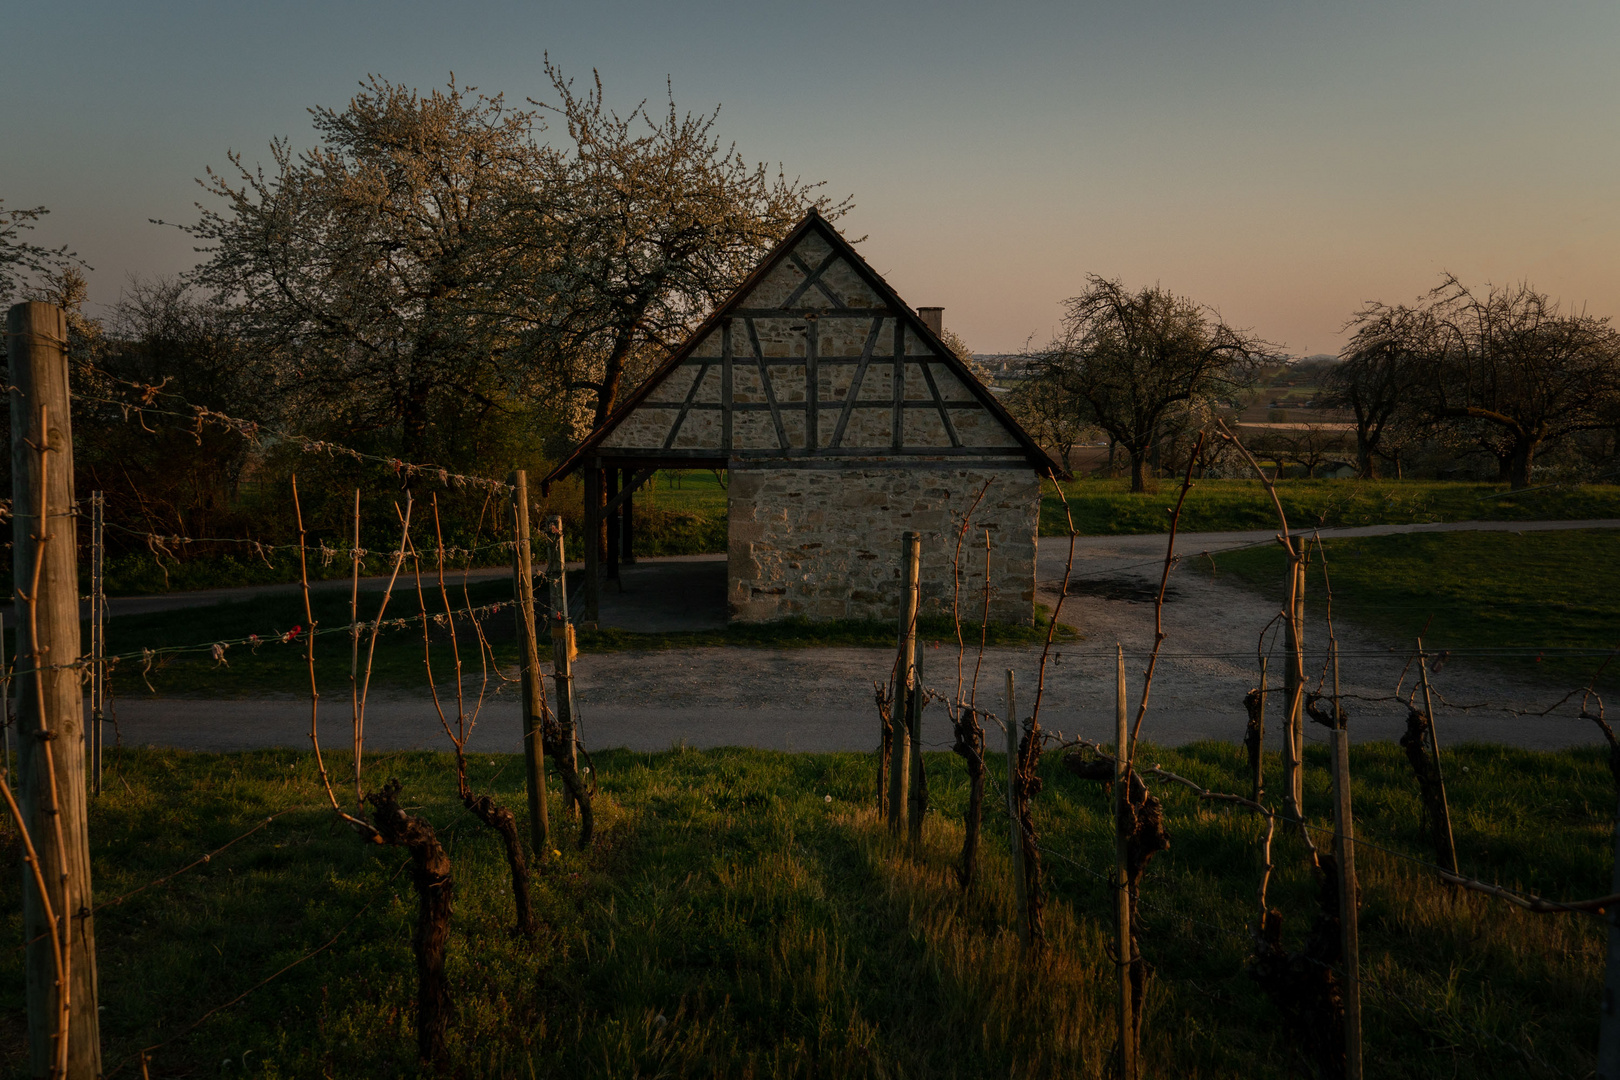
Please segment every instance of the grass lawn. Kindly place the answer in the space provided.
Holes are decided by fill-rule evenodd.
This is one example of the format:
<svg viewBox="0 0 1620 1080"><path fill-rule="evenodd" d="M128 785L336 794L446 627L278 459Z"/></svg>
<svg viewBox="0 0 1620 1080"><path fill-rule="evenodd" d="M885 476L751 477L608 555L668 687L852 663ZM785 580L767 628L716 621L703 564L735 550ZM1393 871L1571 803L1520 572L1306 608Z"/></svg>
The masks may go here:
<svg viewBox="0 0 1620 1080"><path fill-rule="evenodd" d="M514 938L506 870L496 838L458 805L444 756L416 753L368 757L371 782L398 775L408 806L434 823L450 852L457 892L448 967L455 1001L451 1076L1103 1077L1113 1035L1110 891L1087 871L1107 868L1113 844L1104 794L1045 760L1036 822L1047 857L1047 952L1036 962L1021 961L1011 919L1004 818L987 815L981 883L964 898L951 877L966 790L959 758L927 755L933 804L920 860L898 851L873 813L871 757L724 750L597 754L599 845L581 855L559 837L565 856L534 876L542 934L533 948ZM140 1076L135 1051L155 1044L149 1075L382 1078L415 1075L411 936L416 909L400 849L362 846L320 806L310 756L283 750L221 756L138 750L117 756L91 816L103 1032L108 1073ZM1594 1068L1605 925L1592 917L1532 915L1474 894L1452 895L1415 865L1360 848L1366 1058L1385 1077L1583 1076ZM1143 881L1142 948L1153 969L1143 1044L1146 1076L1280 1078L1305 1074L1274 1007L1244 972L1259 869L1256 822L1171 789L1163 793L1172 848L1155 859ZM1613 787L1601 754L1460 746L1447 752L1461 863L1475 875L1566 899L1608 892ZM1395 746L1355 748L1357 824L1362 840L1421 855L1416 786ZM0 1077L24 1075L18 873L0 877ZM1280 837L1271 896L1297 946L1315 910L1298 840ZM1220 790L1241 788L1241 749L1208 743L1142 756ZM476 755L472 783L520 808L522 767L517 757ZM275 822L173 880L120 899L275 815ZM1323 757L1311 751L1307 811L1320 822L1329 814ZM203 1015L304 956L305 961L193 1029ZM16 837L3 833L7 858L17 861Z"/></svg>
<svg viewBox="0 0 1620 1080"><path fill-rule="evenodd" d="M1276 487L1292 528L1486 520L1571 520L1620 517L1620 485L1585 485L1508 494L1508 485L1430 481L1285 480ZM1177 482L1164 479L1158 492L1131 495L1127 480L1082 479L1062 484L1080 535L1150 534L1169 531L1167 508L1174 504ZM1251 480L1206 480L1196 482L1185 504L1180 527L1186 531L1228 531L1277 528L1275 509L1261 484ZM1067 535L1061 503L1046 484L1041 513L1041 535Z"/></svg>
<svg viewBox="0 0 1620 1080"><path fill-rule="evenodd" d="M1325 542L1336 617L1355 622L1392 644L1408 648L1433 617L1424 644L1430 649L1565 648L1607 650L1620 645L1620 530L1574 530L1558 532L1453 532L1336 539ZM1281 600L1284 565L1281 548L1272 544L1215 556L1215 574L1235 577ZM1492 660L1523 675L1537 675L1570 686L1586 682L1603 659L1530 656ZM1324 593L1319 559L1308 574L1308 617L1319 620ZM1620 668L1612 663L1604 674L1604 686L1620 686Z"/></svg>

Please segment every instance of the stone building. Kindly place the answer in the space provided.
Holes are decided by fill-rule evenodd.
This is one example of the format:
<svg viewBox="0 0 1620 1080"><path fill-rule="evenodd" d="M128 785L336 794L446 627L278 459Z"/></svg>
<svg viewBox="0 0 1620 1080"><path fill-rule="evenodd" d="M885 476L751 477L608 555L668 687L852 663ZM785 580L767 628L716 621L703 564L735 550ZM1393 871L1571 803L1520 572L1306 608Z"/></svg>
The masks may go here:
<svg viewBox="0 0 1620 1080"><path fill-rule="evenodd" d="M921 532L924 610L949 608L953 591L952 557L964 513L973 512L960 566L962 610L974 622L983 603L988 531L989 606L995 621L1031 621L1041 479L1065 473L1008 414L992 393L941 341L941 308L910 308L824 218L812 211L751 275L621 407L545 479L545 485L579 470L586 485L587 537L607 524L609 559L632 552L632 493L659 468L711 468L728 470L728 607L732 620L895 618L899 608L901 535ZM600 573L597 545L586 544L586 619L592 618Z"/></svg>

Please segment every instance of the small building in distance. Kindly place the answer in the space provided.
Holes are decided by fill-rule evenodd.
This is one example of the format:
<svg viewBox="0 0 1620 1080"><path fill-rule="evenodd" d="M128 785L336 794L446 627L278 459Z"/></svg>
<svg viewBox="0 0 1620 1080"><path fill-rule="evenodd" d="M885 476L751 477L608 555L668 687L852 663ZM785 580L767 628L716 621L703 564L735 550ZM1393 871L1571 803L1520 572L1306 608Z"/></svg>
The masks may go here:
<svg viewBox="0 0 1620 1080"><path fill-rule="evenodd" d="M543 481L547 485L577 471L584 476L587 538L606 522L612 559L629 550L631 494L659 468L728 470L728 608L731 620L897 618L900 600L900 552L904 532L921 533L924 611L949 610L953 595L953 558L964 514L972 513L959 567L963 618L975 623L983 606L988 532L989 609L992 621L1032 622L1041 480L1065 474L941 340L941 308L910 309L825 218L812 210L655 373ZM586 542L585 619L593 619L600 574L597 545Z"/></svg>

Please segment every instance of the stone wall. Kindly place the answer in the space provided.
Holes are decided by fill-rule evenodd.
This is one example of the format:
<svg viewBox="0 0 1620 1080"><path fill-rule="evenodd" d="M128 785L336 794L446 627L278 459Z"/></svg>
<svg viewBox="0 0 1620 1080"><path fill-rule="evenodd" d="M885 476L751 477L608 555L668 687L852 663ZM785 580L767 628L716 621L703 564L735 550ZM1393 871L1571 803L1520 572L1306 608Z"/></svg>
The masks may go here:
<svg viewBox="0 0 1620 1080"><path fill-rule="evenodd" d="M975 510L961 560L960 605L965 622L976 623L983 604L986 529L990 536L990 618L996 621L1030 623L1033 618L1036 537L1040 491L1038 474L1022 464L969 465L914 459L901 463L822 469L733 463L729 475L728 601L732 620L755 623L796 616L819 620L846 618L898 619L902 534L910 530L922 533L923 611L948 614L952 603L952 559L961 519L987 481L991 484Z"/></svg>

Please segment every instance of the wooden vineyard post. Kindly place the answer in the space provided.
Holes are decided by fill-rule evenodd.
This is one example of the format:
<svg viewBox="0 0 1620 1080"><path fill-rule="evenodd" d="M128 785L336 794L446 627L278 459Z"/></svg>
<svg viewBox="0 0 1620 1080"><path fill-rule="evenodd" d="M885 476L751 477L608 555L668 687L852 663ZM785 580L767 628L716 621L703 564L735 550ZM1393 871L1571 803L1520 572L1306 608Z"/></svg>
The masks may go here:
<svg viewBox="0 0 1620 1080"><path fill-rule="evenodd" d="M920 563L914 557L919 551L920 536L908 531L903 538L901 565L902 573L896 687L896 699L891 709L891 745L888 820L891 835L899 836L908 813L910 800L911 744L909 727L912 709L911 701L915 679L917 606L919 597L917 579Z"/></svg>
<svg viewBox="0 0 1620 1080"><path fill-rule="evenodd" d="M927 793L922 750L922 719L924 704L921 669L922 656L918 648L916 623L920 608L920 533L910 532L905 535L905 560L908 594L906 603L911 615L906 636L909 667L905 719L909 749L908 776L908 839L914 850L920 847L923 822L927 806Z"/></svg>
<svg viewBox="0 0 1620 1080"><path fill-rule="evenodd" d="M550 633L552 642L558 718L559 726L567 743L570 764L577 776L577 711L575 706L571 667L575 652L575 628L570 616L567 595L565 542L561 515L553 515L547 525L550 546L549 561L552 568L550 583ZM565 806L572 814L579 811L577 798L565 783L563 793Z"/></svg>
<svg viewBox="0 0 1620 1080"><path fill-rule="evenodd" d="M1620 906L1608 911L1607 957L1605 983L1601 1001L1599 1042L1596 1070L1596 1080L1620 1080ZM1611 876L1611 894L1620 893L1620 806L1617 806L1613 835L1615 858Z"/></svg>
<svg viewBox="0 0 1620 1080"><path fill-rule="evenodd" d="M1028 901L1021 824L1017 795L1018 751L1018 728L1013 669L1007 669L1005 686L1006 708L1007 782L1007 808L1009 817L1010 841L1017 908L1016 919L1020 942L1027 947L1031 941L1028 920Z"/></svg>
<svg viewBox="0 0 1620 1080"><path fill-rule="evenodd" d="M1422 638L1417 638L1417 647L1421 681L1425 705L1425 720L1432 750L1435 776L1438 787L1438 804L1436 809L1440 818L1437 824L1437 836L1443 848L1437 854L1444 865L1455 875L1459 872L1452 827L1435 722L1431 692Z"/></svg>
<svg viewBox="0 0 1620 1080"><path fill-rule="evenodd" d="M54 304L31 302L10 307L6 332L10 364L13 497L13 536L21 825L32 838L39 875L23 892L23 938L31 1075L88 1079L102 1075L87 816L84 704L76 662L81 653L72 435L64 311Z"/></svg>
<svg viewBox="0 0 1620 1080"><path fill-rule="evenodd" d="M3 781L9 788L13 765L11 745L12 710L11 705L11 678L7 666L3 626L0 626L0 716L4 717L0 725L0 768L6 772Z"/></svg>
<svg viewBox="0 0 1620 1080"><path fill-rule="evenodd" d="M1265 712L1268 695L1267 690L1267 678L1268 658L1262 655L1259 666L1259 683L1252 730L1248 734L1248 738L1253 740L1250 748L1252 771L1252 799L1258 802L1264 794L1264 759Z"/></svg>
<svg viewBox="0 0 1620 1080"><path fill-rule="evenodd" d="M1286 710L1283 760L1285 775L1284 806L1286 814L1302 824L1304 817L1303 786L1303 706L1305 689L1303 632L1304 624L1305 559L1302 552L1289 560L1290 583L1287 592L1287 666L1285 674Z"/></svg>
<svg viewBox="0 0 1620 1080"><path fill-rule="evenodd" d="M1334 782L1335 857L1339 872L1339 900L1342 954L1345 974L1344 1005L1346 1080L1362 1080L1361 1018L1359 974L1359 925L1356 873L1354 861L1354 833L1351 800L1348 737L1342 718L1338 717L1332 733L1332 762Z"/></svg>
<svg viewBox="0 0 1620 1080"><path fill-rule="evenodd" d="M1116 725L1114 803L1116 835L1116 889L1115 900L1118 1010L1119 1080L1134 1080L1137 1076L1132 974L1134 958L1129 887L1128 847L1130 827L1128 791L1130 764L1126 757L1128 744L1125 664L1122 645L1116 645Z"/></svg>
<svg viewBox="0 0 1620 1080"><path fill-rule="evenodd" d="M105 619L106 605L104 591L104 492L94 491L90 498L91 520L90 661L89 672L90 708L89 748L91 792L99 797L102 790L102 750L105 701Z"/></svg>
<svg viewBox="0 0 1620 1080"><path fill-rule="evenodd" d="M521 671L523 743L532 849L537 864L549 860L551 849L542 738L542 685L535 618L526 471L517 469L510 476L514 537L513 550L514 598L517 604L516 623Z"/></svg>

